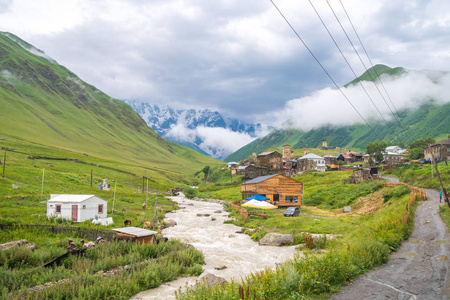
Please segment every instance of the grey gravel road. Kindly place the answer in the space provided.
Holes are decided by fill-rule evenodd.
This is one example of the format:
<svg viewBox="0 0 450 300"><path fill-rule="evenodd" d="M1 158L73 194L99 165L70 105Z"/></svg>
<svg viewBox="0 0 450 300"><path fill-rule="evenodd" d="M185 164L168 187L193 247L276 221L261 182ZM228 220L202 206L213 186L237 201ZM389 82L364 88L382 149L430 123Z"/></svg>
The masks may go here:
<svg viewBox="0 0 450 300"><path fill-rule="evenodd" d="M450 235L439 214L439 205L447 205L439 202L438 190L426 190L428 200L421 203L416 211L413 234L405 241L397 252L393 253L388 263L361 276L351 284L342 288L341 292L333 295L330 299L336 300L341 299L431 299L450 299L449 264L448 259L450 255Z"/></svg>

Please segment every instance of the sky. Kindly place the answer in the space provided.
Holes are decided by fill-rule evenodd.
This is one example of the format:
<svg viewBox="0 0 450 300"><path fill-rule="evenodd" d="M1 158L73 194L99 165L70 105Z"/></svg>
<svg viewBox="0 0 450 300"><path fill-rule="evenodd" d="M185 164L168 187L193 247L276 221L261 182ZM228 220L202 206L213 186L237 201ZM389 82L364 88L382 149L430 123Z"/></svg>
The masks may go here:
<svg viewBox="0 0 450 300"><path fill-rule="evenodd" d="M270 0L155 0L151 1L137 0L39 0L0 0L0 30L10 32L32 44L75 73L83 80L95 86L114 98L169 105L174 108L192 108L217 110L225 116L251 122L277 126L290 120L294 127L308 129L329 123L346 124L362 120L285 21ZM415 1L389 0L357 1L350 0L272 0L283 14L338 86L342 86L363 73L365 68L348 41L330 7L332 8L367 67L371 66L345 14L344 7L373 63L416 70L450 70L450 1L440 0ZM435 87L429 77L412 74L392 83L386 79L393 95L399 95L400 99L392 99L398 109L418 106L410 87L425 87L417 93L427 94L426 88ZM358 104L364 117L381 118L360 87L353 87L348 90L350 100ZM316 113L326 107L342 110L341 119L331 121L328 113ZM319 19L316 10L324 22L352 68L350 69ZM388 107L381 99L374 99L385 118L390 119ZM421 85L410 82L419 76ZM445 90L446 79L443 86L439 86L438 91ZM409 98L399 91L408 91Z"/></svg>

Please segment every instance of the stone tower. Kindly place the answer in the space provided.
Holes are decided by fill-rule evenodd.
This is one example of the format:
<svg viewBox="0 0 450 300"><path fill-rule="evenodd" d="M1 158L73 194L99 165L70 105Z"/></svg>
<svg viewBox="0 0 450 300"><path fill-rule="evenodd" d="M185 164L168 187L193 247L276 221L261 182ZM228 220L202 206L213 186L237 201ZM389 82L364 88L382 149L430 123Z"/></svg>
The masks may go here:
<svg viewBox="0 0 450 300"><path fill-rule="evenodd" d="M283 159L288 160L292 160L293 158L293 151L291 151L291 146L289 145L284 145L283 148Z"/></svg>

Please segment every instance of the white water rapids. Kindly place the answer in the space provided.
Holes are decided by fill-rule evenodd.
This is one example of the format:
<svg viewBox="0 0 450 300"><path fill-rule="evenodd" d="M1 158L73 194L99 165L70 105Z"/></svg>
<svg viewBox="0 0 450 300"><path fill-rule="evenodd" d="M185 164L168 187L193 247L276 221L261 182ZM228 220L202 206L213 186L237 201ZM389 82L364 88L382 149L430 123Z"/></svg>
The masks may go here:
<svg viewBox="0 0 450 300"><path fill-rule="evenodd" d="M230 279L239 280L249 274L269 268L275 268L276 264L293 258L297 251L294 246L285 247L265 246L260 246L247 235L236 233L242 229L232 224L224 224L223 221L228 220L228 214L220 204L208 202L193 201L181 196L171 198L179 204L180 209L166 214L166 219L172 219L177 222L177 226L166 228L162 232L165 237L178 239L193 246L204 254L205 258L204 273L199 277L181 278L171 282L164 283L160 287L141 292L132 297L133 300L142 299L146 300L153 299L175 299L175 291L182 287L195 284L198 279L209 273L222 277L229 281ZM219 270L213 269L218 265L225 265L227 269ZM210 214L210 216L197 216L197 214Z"/></svg>

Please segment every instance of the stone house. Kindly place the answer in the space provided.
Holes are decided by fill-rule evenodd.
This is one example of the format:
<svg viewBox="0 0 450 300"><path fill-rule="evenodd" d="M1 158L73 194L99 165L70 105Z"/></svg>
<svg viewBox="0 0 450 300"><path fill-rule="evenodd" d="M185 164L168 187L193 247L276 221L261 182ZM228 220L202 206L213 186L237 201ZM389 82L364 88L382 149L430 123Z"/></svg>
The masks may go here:
<svg viewBox="0 0 450 300"><path fill-rule="evenodd" d="M330 154L323 156L323 157L325 160L325 162L327 165L332 164L337 164L337 157L332 155L328 155Z"/></svg>
<svg viewBox="0 0 450 300"><path fill-rule="evenodd" d="M402 164L406 162L407 161L406 157L401 154L389 152L390 153L387 153L383 154L383 158L386 164Z"/></svg>
<svg viewBox="0 0 450 300"><path fill-rule="evenodd" d="M232 175L240 175L244 175L244 178L248 179L252 179L258 177L269 174L268 173L268 169L264 167L257 166L251 165L247 165L249 166L240 166L237 168L233 170L235 170L234 174L232 171Z"/></svg>
<svg viewBox="0 0 450 300"><path fill-rule="evenodd" d="M276 171L274 172L280 171L283 169L283 165L282 154L279 153L275 151L270 151L272 152L264 152L258 155L257 154L257 159L256 166L264 167L268 169L269 172Z"/></svg>
<svg viewBox="0 0 450 300"><path fill-rule="evenodd" d="M434 157L437 161L448 160L450 160L450 138L430 145L431 149L430 153L430 149L427 146L424 150L424 158L427 159L432 159L431 153L431 152L432 152Z"/></svg>
<svg viewBox="0 0 450 300"><path fill-rule="evenodd" d="M326 171L326 167L325 160L323 157L313 154L314 153L310 153L298 159L297 169L299 172L306 171Z"/></svg>

